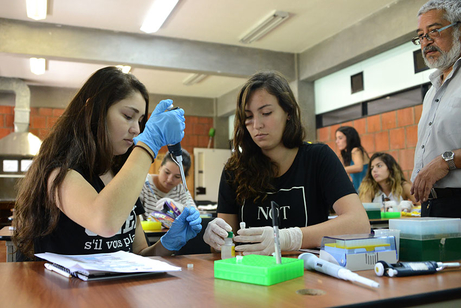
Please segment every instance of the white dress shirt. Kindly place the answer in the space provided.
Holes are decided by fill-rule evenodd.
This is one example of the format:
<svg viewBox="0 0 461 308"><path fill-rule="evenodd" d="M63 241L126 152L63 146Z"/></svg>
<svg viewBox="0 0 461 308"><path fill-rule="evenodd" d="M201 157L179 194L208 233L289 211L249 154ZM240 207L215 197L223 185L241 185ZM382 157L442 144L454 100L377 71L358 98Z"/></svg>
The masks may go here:
<svg viewBox="0 0 461 308"><path fill-rule="evenodd" d="M419 171L432 160L444 152L461 148L461 73L459 69L461 64L461 58L455 62L452 72L448 76L443 84L441 80L442 71L438 70L430 75L431 87L424 98L422 114L418 127L418 140L415 152L415 156L414 167L411 179L413 183ZM433 187L440 188L461 188L461 169L457 169L449 171L448 175L435 183Z"/></svg>

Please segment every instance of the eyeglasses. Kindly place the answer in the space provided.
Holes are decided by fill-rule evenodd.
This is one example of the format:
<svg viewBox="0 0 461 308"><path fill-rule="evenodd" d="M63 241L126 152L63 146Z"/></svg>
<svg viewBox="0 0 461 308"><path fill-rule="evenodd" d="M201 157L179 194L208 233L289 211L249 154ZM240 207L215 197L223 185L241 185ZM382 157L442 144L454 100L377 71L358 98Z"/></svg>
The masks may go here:
<svg viewBox="0 0 461 308"><path fill-rule="evenodd" d="M456 22L446 26L439 29L435 29L428 32L427 34L423 35L422 34L418 36L413 38L411 41L416 45L420 45L422 40L425 38L428 41L432 41L435 39L440 37L440 32L447 29L460 23L461 22Z"/></svg>

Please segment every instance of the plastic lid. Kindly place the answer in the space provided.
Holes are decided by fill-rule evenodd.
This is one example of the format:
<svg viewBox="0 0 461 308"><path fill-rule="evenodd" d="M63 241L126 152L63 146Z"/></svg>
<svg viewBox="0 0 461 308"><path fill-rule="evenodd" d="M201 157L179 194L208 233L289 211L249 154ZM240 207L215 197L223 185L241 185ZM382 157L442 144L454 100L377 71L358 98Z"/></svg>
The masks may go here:
<svg viewBox="0 0 461 308"><path fill-rule="evenodd" d="M227 238L233 238L233 233L234 232L230 231L229 230Z"/></svg>

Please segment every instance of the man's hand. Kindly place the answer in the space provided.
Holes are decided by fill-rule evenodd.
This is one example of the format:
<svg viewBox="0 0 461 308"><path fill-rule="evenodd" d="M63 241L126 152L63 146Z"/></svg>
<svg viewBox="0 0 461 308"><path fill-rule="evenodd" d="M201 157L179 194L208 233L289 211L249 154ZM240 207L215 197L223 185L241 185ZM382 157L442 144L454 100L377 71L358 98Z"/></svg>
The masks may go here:
<svg viewBox="0 0 461 308"><path fill-rule="evenodd" d="M441 156L437 156L419 172L412 185L410 193L414 195L417 202L425 202L428 198L430 191L434 184L434 183L443 178L448 174L449 170L448 164L445 162Z"/></svg>

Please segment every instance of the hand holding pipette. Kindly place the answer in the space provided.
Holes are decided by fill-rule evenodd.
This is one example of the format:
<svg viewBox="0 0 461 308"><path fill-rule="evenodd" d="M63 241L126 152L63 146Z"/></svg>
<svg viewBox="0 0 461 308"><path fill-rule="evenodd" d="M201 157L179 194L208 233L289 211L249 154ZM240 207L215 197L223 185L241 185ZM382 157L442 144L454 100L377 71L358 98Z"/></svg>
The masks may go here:
<svg viewBox="0 0 461 308"><path fill-rule="evenodd" d="M184 110L180 109L173 110L172 112L164 112L173 105L172 100L168 99L167 100L163 100L158 104L147 122L143 132L133 138L135 145L140 141L146 145L147 145L156 157L160 148L168 144L175 144L180 142L184 136L185 123Z"/></svg>

